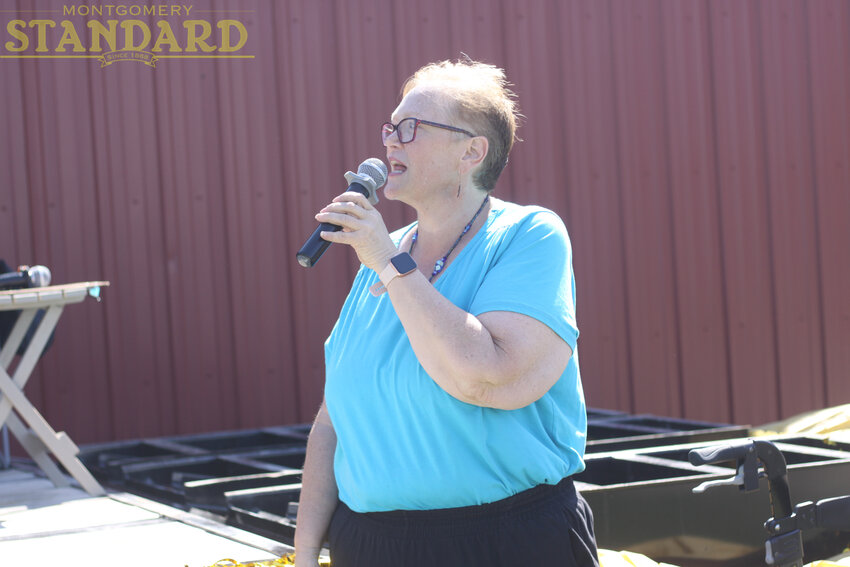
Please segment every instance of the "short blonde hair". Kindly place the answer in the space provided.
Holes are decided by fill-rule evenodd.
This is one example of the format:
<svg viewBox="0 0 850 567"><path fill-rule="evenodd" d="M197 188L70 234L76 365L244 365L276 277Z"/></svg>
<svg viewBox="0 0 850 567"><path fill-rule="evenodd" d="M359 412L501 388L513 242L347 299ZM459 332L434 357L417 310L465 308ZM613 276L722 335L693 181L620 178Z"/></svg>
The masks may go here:
<svg viewBox="0 0 850 567"><path fill-rule="evenodd" d="M448 60L429 64L421 68L405 82L402 88L402 97L418 86L432 87L448 99L450 111L460 120L468 124L476 135L483 135L488 139L489 151L474 178L476 184L487 191L492 191L499 176L507 163L509 153L517 137L516 132L520 116L515 100L516 96L510 89L503 70L492 65L474 61L468 58L453 62Z"/></svg>

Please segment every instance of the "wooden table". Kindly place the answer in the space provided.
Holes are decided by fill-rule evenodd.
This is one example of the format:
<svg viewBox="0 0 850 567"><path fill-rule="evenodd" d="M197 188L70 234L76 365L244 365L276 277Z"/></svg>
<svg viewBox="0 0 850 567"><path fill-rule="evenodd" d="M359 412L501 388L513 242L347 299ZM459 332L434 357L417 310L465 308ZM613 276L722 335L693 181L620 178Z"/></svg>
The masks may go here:
<svg viewBox="0 0 850 567"><path fill-rule="evenodd" d="M70 482L51 458L51 454L80 485L85 491L94 496L103 495L105 491L78 459L79 449L64 432L56 432L25 396L24 387L41 355L56 325L65 305L82 302L85 298L91 296L99 299L100 288L108 286L110 282L83 282L60 285L5 291L0 291L0 311L22 310L7 340L0 351L0 427L4 424L53 483L57 486L68 486ZM34 332L12 375L8 373L12 361L39 309L44 309L45 313Z"/></svg>

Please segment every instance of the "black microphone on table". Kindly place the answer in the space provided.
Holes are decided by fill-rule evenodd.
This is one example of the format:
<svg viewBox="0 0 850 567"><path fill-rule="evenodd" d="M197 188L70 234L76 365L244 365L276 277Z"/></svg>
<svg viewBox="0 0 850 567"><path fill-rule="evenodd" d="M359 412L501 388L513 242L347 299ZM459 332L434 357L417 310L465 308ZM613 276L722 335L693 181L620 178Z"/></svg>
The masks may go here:
<svg viewBox="0 0 850 567"><path fill-rule="evenodd" d="M9 272L0 274L0 289L7 288L25 288L44 287L49 285L51 280L51 272L47 267L40 265L34 266L19 266L18 271Z"/></svg>
<svg viewBox="0 0 850 567"><path fill-rule="evenodd" d="M345 180L349 183L347 191L354 191L366 196L370 203L374 205L378 202L377 190L387 182L388 172L386 165L379 158L369 158L360 164L357 173L349 171L344 174ZM320 234L322 231L335 232L341 230L341 226L329 223L320 223L301 248L297 251L296 257L299 264L304 267L313 267L331 243L321 238Z"/></svg>

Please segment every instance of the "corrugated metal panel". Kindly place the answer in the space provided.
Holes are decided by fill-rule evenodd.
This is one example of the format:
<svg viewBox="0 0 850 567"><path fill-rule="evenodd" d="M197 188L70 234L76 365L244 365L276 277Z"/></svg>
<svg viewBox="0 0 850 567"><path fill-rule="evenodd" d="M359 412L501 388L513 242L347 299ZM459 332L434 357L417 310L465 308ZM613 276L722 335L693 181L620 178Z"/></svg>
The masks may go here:
<svg viewBox="0 0 850 567"><path fill-rule="evenodd" d="M759 48L758 3L731 1L709 2L712 37L712 67L714 75L716 147L724 282L726 297L726 333L713 338L718 343L726 340L730 359L728 375L731 386L732 420L741 423L761 423L778 414L778 402L775 340L774 283L772 274L768 210L769 188L765 170L763 92L760 74L763 54Z"/></svg>
<svg viewBox="0 0 850 567"><path fill-rule="evenodd" d="M676 310L679 333L679 375L682 386L682 413L692 418L731 421L730 393L727 380L728 354L725 341L717 340L725 335L725 308L722 265L713 109L714 104L708 8L704 2L688 1L662 4L662 29L665 100L667 108L668 169L670 182L671 215L673 242L673 265L676 289Z"/></svg>
<svg viewBox="0 0 850 567"><path fill-rule="evenodd" d="M551 207L561 214L571 231L578 288L583 378L590 405L705 420L758 423L850 398L850 246L850 42L850 7L844 2L706 0L421 2L384 0L252 0L238 5L255 59L242 61L160 60L156 69L125 62L101 70L96 62L0 59L0 255L12 262L45 263L60 281L111 279L104 303L69 308L28 392L54 425L80 442L309 421L322 396L323 346L357 266L351 252L333 246L315 269L296 266L293 253L314 227L313 213L344 188L343 173L368 157L385 155L376 130L395 108L401 81L426 61L457 57L461 53L506 67L526 117L518 144L496 193L504 198ZM390 228L411 221L411 212L397 203L379 204ZM234 5L212 0L194 9L227 11ZM55 0L27 8L62 8Z"/></svg>
<svg viewBox="0 0 850 567"><path fill-rule="evenodd" d="M675 288L669 169L669 146L665 100L661 11L658 2L614 3L612 15L614 87L616 94L614 110L618 124L619 161L615 165L620 173L620 193L623 215L626 308L631 350L630 354L632 379L642 387L634 389L634 404L654 414L677 416L682 414L681 394L679 328L677 317L678 300Z"/></svg>
<svg viewBox="0 0 850 567"><path fill-rule="evenodd" d="M564 119L561 125L565 135L563 150L569 161L558 155L542 166L566 170L564 177L556 179L552 191L568 194L570 206L565 212L572 240L579 301L578 310L581 332L581 359L586 397L598 406L621 408L634 408L634 391L637 386L631 377L630 342L626 304L623 216L620 183L618 140L618 125L614 111L616 91L614 84L612 33L609 3L587 0L582 2L561 3L560 27L563 31L561 45L562 84ZM523 133L527 140L522 145L533 145L535 137L529 129Z"/></svg>
<svg viewBox="0 0 850 567"><path fill-rule="evenodd" d="M768 6L760 5L761 49L765 56L762 63L764 131L767 182L770 188L768 206L771 240L772 277L775 291L776 343L780 414L789 415L824 405L822 341L822 307L818 279L813 167L812 160L812 111L809 93L809 60L805 6L797 0L782 0Z"/></svg>
<svg viewBox="0 0 850 567"><path fill-rule="evenodd" d="M807 4L809 53L809 75L812 121L814 184L818 279L822 297L824 385L827 401L850 399L850 350L847 340L850 334L850 221L850 104L850 37L845 31L850 28L850 5L839 0Z"/></svg>

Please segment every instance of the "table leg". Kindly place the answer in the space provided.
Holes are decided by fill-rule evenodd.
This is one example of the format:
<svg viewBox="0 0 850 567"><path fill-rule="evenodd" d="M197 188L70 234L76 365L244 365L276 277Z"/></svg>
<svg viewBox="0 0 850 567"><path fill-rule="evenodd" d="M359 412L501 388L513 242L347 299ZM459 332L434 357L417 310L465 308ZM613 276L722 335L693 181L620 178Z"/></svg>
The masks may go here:
<svg viewBox="0 0 850 567"><path fill-rule="evenodd" d="M0 351L0 367L7 369L12 360L30 325L35 316L36 310L27 310L19 314L18 318L9 336Z"/></svg>
<svg viewBox="0 0 850 567"><path fill-rule="evenodd" d="M2 438L2 468L7 469L11 466L11 460L9 443L8 430L7 426L4 424L0 429L0 435Z"/></svg>
<svg viewBox="0 0 850 567"><path fill-rule="evenodd" d="M15 354L36 314L36 310L27 310L20 313L11 332L0 350L0 368L7 371ZM8 429L4 424L0 429L2 433L2 468L7 468L11 465L8 433ZM0 417L0 424L4 423L5 419Z"/></svg>
<svg viewBox="0 0 850 567"><path fill-rule="evenodd" d="M8 400L20 416L29 426L31 430L64 467L69 474L78 481L85 491L92 495L102 495L106 492L76 457L79 452L78 448L64 432L58 433L53 429L24 395L4 370L0 370L0 390L4 395L4 402ZM20 432L16 436L24 444L27 432ZM7 419L9 424L12 428L18 419Z"/></svg>
<svg viewBox="0 0 850 567"><path fill-rule="evenodd" d="M13 379L18 389L22 391L55 326L62 312L63 306L55 305L48 308L14 372ZM22 313L11 334L10 338L18 332L22 322L27 323L23 327L23 333L28 327L36 310L29 310ZM4 398L0 398L0 425L4 422L11 409L9 402ZM0 365L4 374L9 363ZM6 349L4 345L3 354L6 355ZM25 314L30 316L25 318ZM20 339L16 342L20 344Z"/></svg>
<svg viewBox="0 0 850 567"><path fill-rule="evenodd" d="M55 483L61 475L56 469L47 453L48 449L90 495L104 495L104 490L77 458L79 450L65 433L57 434L26 397L22 390L45 346L62 312L62 305L51 305L47 310L30 343L15 370L14 379L9 376L5 369L9 362L0 369L0 391L4 395L0 400L0 424L8 422L11 431ZM31 433L12 413L13 407L31 429ZM20 334L19 321L13 329L13 334ZM33 434L39 439L43 449L29 436ZM8 358L8 353L4 347L2 354ZM21 318L28 313L24 311Z"/></svg>
<svg viewBox="0 0 850 567"><path fill-rule="evenodd" d="M7 424L10 430L33 460L41 469L55 486L60 487L71 486L67 478L60 470L50 457L46 447L42 441L23 424L14 412L9 414L7 420Z"/></svg>

